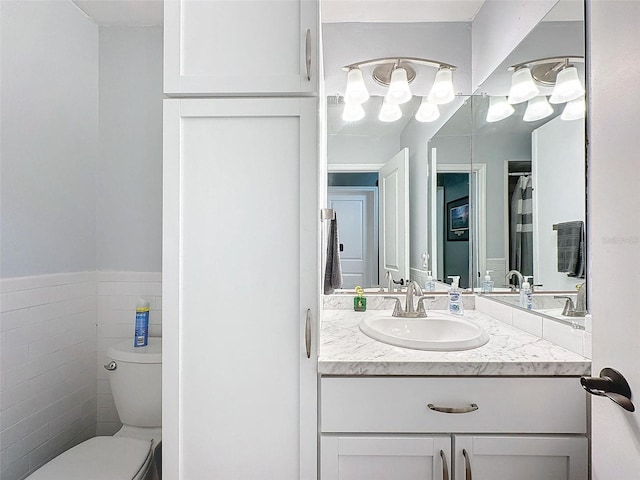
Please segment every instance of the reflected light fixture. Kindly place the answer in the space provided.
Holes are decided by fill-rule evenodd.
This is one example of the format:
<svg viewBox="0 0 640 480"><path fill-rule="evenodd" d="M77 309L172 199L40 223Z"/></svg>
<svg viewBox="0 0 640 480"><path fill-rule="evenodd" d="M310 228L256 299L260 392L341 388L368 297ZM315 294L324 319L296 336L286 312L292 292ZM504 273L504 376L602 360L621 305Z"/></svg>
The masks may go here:
<svg viewBox="0 0 640 480"><path fill-rule="evenodd" d="M361 104L365 102L369 99L369 94L365 84L361 70L358 68L353 68L348 71L347 78L347 83L345 93L345 102L351 104Z"/></svg>
<svg viewBox="0 0 640 480"><path fill-rule="evenodd" d="M345 102L342 117L343 120L347 122L356 122L360 120L365 117L365 112L361 104L355 103Z"/></svg>
<svg viewBox="0 0 640 480"><path fill-rule="evenodd" d="M437 120L440 116L439 109L437 105L430 102L427 97L423 97L419 108L415 115L415 119L419 122L425 123L430 122Z"/></svg>
<svg viewBox="0 0 640 480"><path fill-rule="evenodd" d="M504 119L512 115L515 110L513 106L509 104L505 96L491 96L489 99L489 107L486 118L486 121L490 123L496 122Z"/></svg>
<svg viewBox="0 0 640 480"><path fill-rule="evenodd" d="M520 67L514 71L511 81L511 87L508 96L508 103L513 104L518 104L529 100L540 94L540 92L533 79L531 71L528 67Z"/></svg>
<svg viewBox="0 0 640 480"><path fill-rule="evenodd" d="M389 103L385 101L383 101L378 117L381 122L389 123L394 122L398 120L402 117L402 113L400 108L398 104Z"/></svg>
<svg viewBox="0 0 640 480"><path fill-rule="evenodd" d="M345 90L345 104L363 104L369 96L362 70L367 67L372 67L371 76L375 83L387 89L379 116L380 121L390 122L398 120L403 115L398 105L408 102L413 96L409 85L413 82L417 75L415 66L419 65L437 68L435 80L428 97L431 105L425 107L420 115L423 119L418 121L434 121L437 117L432 106L450 103L455 97L452 76L455 66L438 61L415 57L386 57L358 62L346 66L342 68L347 72L347 86ZM349 114L355 115L355 109L349 108ZM347 106L342 116L347 115ZM439 112L436 106L435 111L439 117ZM432 116L433 120L424 120Z"/></svg>
<svg viewBox="0 0 640 480"><path fill-rule="evenodd" d="M554 112L553 108L547 100L547 97L543 95L540 95L528 100L526 109L523 118L524 121L529 122L537 121L546 118Z"/></svg>
<svg viewBox="0 0 640 480"><path fill-rule="evenodd" d="M584 96L585 90L579 78L576 67L572 66L566 67L558 73L554 89L549 101L554 104L569 102Z"/></svg>
<svg viewBox="0 0 640 480"><path fill-rule="evenodd" d="M570 101L566 104L564 109L561 115L561 120L576 120L581 119L585 117L586 104L584 96Z"/></svg>

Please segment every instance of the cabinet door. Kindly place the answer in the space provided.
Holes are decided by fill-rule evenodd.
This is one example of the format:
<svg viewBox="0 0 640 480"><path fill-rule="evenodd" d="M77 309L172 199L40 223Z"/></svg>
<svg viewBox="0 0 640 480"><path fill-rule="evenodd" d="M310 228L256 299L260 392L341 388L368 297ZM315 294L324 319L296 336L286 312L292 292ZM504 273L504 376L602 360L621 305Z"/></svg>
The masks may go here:
<svg viewBox="0 0 640 480"><path fill-rule="evenodd" d="M163 307L163 459L166 478L189 480L200 478L306 480L317 477L317 338L307 355L305 331L315 332L317 315L317 245L319 216L317 204L316 99L171 99L164 102Z"/></svg>
<svg viewBox="0 0 640 480"><path fill-rule="evenodd" d="M584 480L588 478L588 467L587 463L588 445L586 437L544 437L522 436L454 436L456 480L465 480L471 478L475 480Z"/></svg>
<svg viewBox="0 0 640 480"><path fill-rule="evenodd" d="M450 454L451 448L451 439L447 436L424 437L420 436L387 436L383 437L365 436L340 436L322 435L321 440L321 480L328 480L449 480L451 468Z"/></svg>
<svg viewBox="0 0 640 480"><path fill-rule="evenodd" d="M318 83L317 38L318 0L164 0L164 92L169 95L193 95L294 94L316 92Z"/></svg>

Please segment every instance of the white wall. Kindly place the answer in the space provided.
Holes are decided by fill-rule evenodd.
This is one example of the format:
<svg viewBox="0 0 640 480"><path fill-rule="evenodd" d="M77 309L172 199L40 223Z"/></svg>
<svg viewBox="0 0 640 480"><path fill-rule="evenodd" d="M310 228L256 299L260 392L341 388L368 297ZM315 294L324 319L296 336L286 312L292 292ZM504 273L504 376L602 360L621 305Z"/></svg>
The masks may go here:
<svg viewBox="0 0 640 480"><path fill-rule="evenodd" d="M100 27L99 66L99 160L97 176L97 270L113 270L161 272L162 162L162 27Z"/></svg>
<svg viewBox="0 0 640 480"><path fill-rule="evenodd" d="M94 270L96 262L96 220L95 201L97 149L98 69L98 27L69 1L22 1L2 0L2 45L1 126L2 130L0 196L0 274L2 278L39 274Z"/></svg>
<svg viewBox="0 0 640 480"><path fill-rule="evenodd" d="M381 137L377 137L361 135L329 135L327 148L329 171L334 165L355 164L384 164L401 150L399 135L390 135Z"/></svg>

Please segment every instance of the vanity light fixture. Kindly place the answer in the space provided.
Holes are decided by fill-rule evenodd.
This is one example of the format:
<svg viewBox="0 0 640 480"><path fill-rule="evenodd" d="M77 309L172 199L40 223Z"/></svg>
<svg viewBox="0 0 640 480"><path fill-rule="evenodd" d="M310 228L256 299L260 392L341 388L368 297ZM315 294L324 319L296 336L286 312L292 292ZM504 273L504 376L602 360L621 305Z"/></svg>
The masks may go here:
<svg viewBox="0 0 640 480"><path fill-rule="evenodd" d="M369 99L369 94L363 79L362 71L357 67L349 70L347 76L347 83L345 93L345 103L353 104L357 104L359 105L365 102Z"/></svg>
<svg viewBox="0 0 640 480"><path fill-rule="evenodd" d="M539 95L540 92L533 79L530 68L526 67L521 67L515 70L512 76L511 87L508 96L508 103L513 104L518 104L529 100Z"/></svg>
<svg viewBox="0 0 640 480"><path fill-rule="evenodd" d="M402 113L400 108L398 104L389 103L385 100L382 104L379 114L378 118L381 122L390 123L396 121L402 117Z"/></svg>
<svg viewBox="0 0 640 480"><path fill-rule="evenodd" d="M584 118L585 116L586 105L584 96L576 99L567 102L561 116L561 120L576 120Z"/></svg>
<svg viewBox="0 0 640 480"><path fill-rule="evenodd" d="M415 115L415 119L419 122L425 123L430 122L437 120L440 116L439 107L435 104L430 102L427 97L423 97L421 104L418 110Z"/></svg>
<svg viewBox="0 0 640 480"><path fill-rule="evenodd" d="M540 95L528 100L526 109L523 118L524 121L529 122L537 121L546 118L554 112L553 107L549 103L546 96Z"/></svg>
<svg viewBox="0 0 640 480"><path fill-rule="evenodd" d="M489 99L489 107L486 118L486 121L490 123L496 122L504 119L512 115L515 110L513 106L509 104L505 96L491 96Z"/></svg>
<svg viewBox="0 0 640 480"><path fill-rule="evenodd" d="M431 106L425 106L419 116L423 119L417 121L433 121L440 115L437 106L451 102L455 97L452 79L452 72L457 68L453 65L438 61L415 57L386 57L358 62L346 66L342 68L347 72L347 86L345 90L345 110L342 119L346 119L348 109L350 114L355 110L351 105L347 109L347 104L362 104L370 97L362 73L363 68L372 67L371 76L377 84L388 88L378 117L381 121L390 122L398 120L402 115L399 105L408 102L413 97L409 86L416 77L416 65L424 65L438 69L436 73L435 80L428 96ZM436 106L435 113L432 106ZM434 118L431 120L424 120L427 118Z"/></svg>

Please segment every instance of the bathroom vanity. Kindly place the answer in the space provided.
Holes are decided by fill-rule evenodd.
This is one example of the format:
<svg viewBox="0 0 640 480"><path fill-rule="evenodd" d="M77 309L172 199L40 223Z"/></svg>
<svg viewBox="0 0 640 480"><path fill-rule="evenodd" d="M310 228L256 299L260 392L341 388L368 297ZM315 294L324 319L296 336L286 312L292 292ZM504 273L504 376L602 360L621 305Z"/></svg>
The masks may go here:
<svg viewBox="0 0 640 480"><path fill-rule="evenodd" d="M320 471L322 480L373 478L506 480L551 479L583 480L588 478L587 399L577 377L590 373L590 360L474 310L465 311L465 317L481 326L491 336L488 344L472 350L439 352L404 349L376 341L360 332L359 323L363 318L381 313L375 310L362 313L345 310L324 310L319 360L320 386Z"/></svg>

